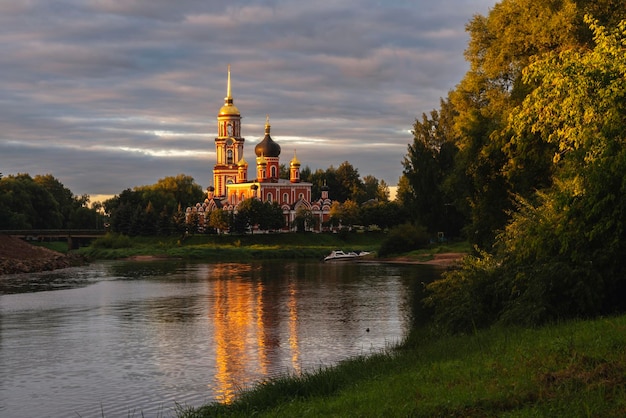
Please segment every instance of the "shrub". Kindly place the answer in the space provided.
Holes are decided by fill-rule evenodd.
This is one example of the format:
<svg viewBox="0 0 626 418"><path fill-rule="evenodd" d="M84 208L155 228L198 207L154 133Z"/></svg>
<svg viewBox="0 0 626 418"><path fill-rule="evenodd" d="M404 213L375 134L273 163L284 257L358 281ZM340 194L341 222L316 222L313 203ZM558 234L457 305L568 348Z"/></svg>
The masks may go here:
<svg viewBox="0 0 626 418"><path fill-rule="evenodd" d="M408 223L394 227L391 229L382 243L378 252L379 256L386 256L392 254L396 254L403 253L426 247L428 245L429 239L428 233L424 227Z"/></svg>
<svg viewBox="0 0 626 418"><path fill-rule="evenodd" d="M93 248L108 249L131 248L132 244L130 237L122 234L111 233L107 233L106 235L93 241L91 245Z"/></svg>

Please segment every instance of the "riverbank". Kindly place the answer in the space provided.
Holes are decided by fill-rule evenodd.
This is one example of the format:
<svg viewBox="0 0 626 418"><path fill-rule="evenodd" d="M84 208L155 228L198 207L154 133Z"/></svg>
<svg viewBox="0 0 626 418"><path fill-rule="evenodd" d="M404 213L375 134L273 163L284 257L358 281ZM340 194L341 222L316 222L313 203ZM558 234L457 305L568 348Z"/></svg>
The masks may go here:
<svg viewBox="0 0 626 418"><path fill-rule="evenodd" d="M267 416L272 417L313 416L356 416L363 417L396 416L431 417L543 416L558 417L623 416L626 409L626 352L622 349L626 344L626 316L584 321L575 321L543 327L538 329L500 328L477 332L471 335L445 337L415 332L401 348L374 356L349 360L334 367L299 376L279 378L265 382L243 393L231 404L214 403L200 408L178 408L178 418Z"/></svg>
<svg viewBox="0 0 626 418"><path fill-rule="evenodd" d="M247 261L257 259L321 259L335 249L367 251L375 254L365 260L392 263L432 264L445 268L454 268L468 251L467 244L459 243L424 249L393 257L383 258L376 258L375 253L384 237L381 233L352 233L344 235L334 234L270 234L235 236L202 235L190 237L182 241L172 237L134 237L110 235L97 240L90 246L65 254L42 247L33 245L17 238L0 235L0 274L22 273L58 269L78 264L85 260L108 259L126 259L138 261L146 261L158 259L183 259L213 261Z"/></svg>
<svg viewBox="0 0 626 418"><path fill-rule="evenodd" d="M79 249L79 254L91 259L124 259L143 260L169 258L211 261L245 261L257 259L287 259L304 258L321 260L333 250L356 251L367 251L373 254L362 259L386 262L430 264L453 268L471 250L466 242L437 245L431 248L423 249L392 257L378 258L375 254L386 235L380 231L367 233L327 234L316 234L312 233L236 235L195 235L182 240L172 237L136 237L132 238L111 234L94 241L91 246Z"/></svg>
<svg viewBox="0 0 626 418"><path fill-rule="evenodd" d="M32 245L20 239L5 235L0 235L0 275L7 274L26 273L40 271L45 271L69 267L82 261L81 256L63 254L46 248Z"/></svg>

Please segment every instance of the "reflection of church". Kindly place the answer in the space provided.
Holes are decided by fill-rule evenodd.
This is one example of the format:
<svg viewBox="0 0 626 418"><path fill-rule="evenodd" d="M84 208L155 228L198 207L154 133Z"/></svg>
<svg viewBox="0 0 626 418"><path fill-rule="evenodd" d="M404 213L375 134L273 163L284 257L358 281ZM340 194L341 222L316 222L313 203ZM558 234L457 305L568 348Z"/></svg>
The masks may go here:
<svg viewBox="0 0 626 418"><path fill-rule="evenodd" d="M243 155L245 138L241 137L241 114L233 102L231 91L230 70L229 65L227 87L227 94L217 116L218 126L218 133L215 139L216 153L216 163L213 170L213 186L208 188L208 195L205 201L187 209L187 216L194 212L198 213L201 223L208 222L210 211L219 208L235 212L239 203L248 198L257 198L264 202L277 202L282 210L285 222L285 229L292 229L297 211L301 208L309 210L318 220L318 229L321 229L324 222L328 221L331 203L327 188L323 188L321 197L312 201L311 190L312 183L300 181L300 163L295 154L289 164L289 179L279 179L281 146L270 137L269 117L266 118L264 139L255 146L256 162L255 179L248 180L248 165Z"/></svg>

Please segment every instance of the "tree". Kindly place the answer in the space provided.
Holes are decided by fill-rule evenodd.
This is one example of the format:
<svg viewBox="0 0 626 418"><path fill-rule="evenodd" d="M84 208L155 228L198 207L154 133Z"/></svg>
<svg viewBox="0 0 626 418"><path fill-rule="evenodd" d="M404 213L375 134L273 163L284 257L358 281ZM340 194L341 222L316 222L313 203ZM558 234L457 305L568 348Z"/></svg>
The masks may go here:
<svg viewBox="0 0 626 418"><path fill-rule="evenodd" d="M240 233L244 233L260 224L262 220L264 209L264 204L257 198L250 198L242 201L237 205L235 217L235 230Z"/></svg>
<svg viewBox="0 0 626 418"><path fill-rule="evenodd" d="M382 229L389 228L409 221L408 211L399 203L394 201L390 202L380 201L375 203L365 205L360 209L361 217L360 215L361 221L365 226L377 226Z"/></svg>
<svg viewBox="0 0 626 418"><path fill-rule="evenodd" d="M218 208L210 212L209 219L209 226L216 229L219 234L228 229L229 225L229 215L227 211Z"/></svg>
<svg viewBox="0 0 626 418"><path fill-rule="evenodd" d="M344 161L337 169L335 173L337 185L337 190L333 191L336 200L343 202L349 199L358 202L364 201L364 197L363 184L361 180L357 169L352 166L348 161Z"/></svg>
<svg viewBox="0 0 626 418"><path fill-rule="evenodd" d="M180 221L180 211L182 207L187 207L203 199L204 193L200 186L195 183L192 177L180 174L174 177L166 177L159 180L156 184L149 186L140 186L133 189L127 189L118 195L104 202L104 207L111 217L111 229L115 232L133 235L137 234L152 235L159 233L169 234L172 228L177 229L184 228ZM163 208L157 215L154 208Z"/></svg>
<svg viewBox="0 0 626 418"><path fill-rule="evenodd" d="M597 1L553 0L538 2L531 0L504 0L494 6L487 16L475 16L467 26L471 38L465 54L471 68L449 96L449 100L456 113L453 124L458 152L453 170L444 183L447 191L454 191L454 208L467 216L469 221L466 229L469 240L483 248L490 249L498 232L503 229L515 209L514 195L530 197L538 187L548 186L551 180L550 163L551 145L540 141L513 144L509 140L512 134L508 125L509 115L535 87L531 81L522 79L522 71L531 61L542 54L588 48L591 44L582 16L590 8L603 12L603 18L615 19L608 10L614 10L617 15L625 16L626 11L623 7L611 8L616 5L614 0Z"/></svg>
<svg viewBox="0 0 626 418"><path fill-rule="evenodd" d="M304 232L311 229L317 227L319 220L316 218L311 210L303 206L302 206L297 209L296 214L294 221L295 223L297 232Z"/></svg>
<svg viewBox="0 0 626 418"><path fill-rule="evenodd" d="M269 202L267 201L263 203L259 220L259 227L261 230L270 231L277 230L281 229L284 225L284 219L283 212L281 208L277 202Z"/></svg>
<svg viewBox="0 0 626 418"><path fill-rule="evenodd" d="M33 180L29 174L8 175L0 179L0 192L2 208L0 212L5 213L0 222L5 229L47 229L62 228L64 219L59 209L59 205L52 194L44 187Z"/></svg>
<svg viewBox="0 0 626 418"><path fill-rule="evenodd" d="M626 227L622 221L626 208L626 118L626 56L623 52L626 44L626 21L622 21L615 30L607 30L596 20L586 17L596 44L592 50L578 49L543 54L523 71L523 83L536 86L511 113L507 127L513 134L512 141L524 147L526 141L541 141L551 145L555 151L551 160L552 182L528 198L519 194L514 197L516 205L509 222L498 236L493 254L483 252L466 262L462 269L446 276L444 281L430 286L430 303L435 309L435 317L458 330L500 322L521 324L540 324L549 320L622 312L626 307L623 296L626 292L626 281L622 272L626 269Z"/></svg>

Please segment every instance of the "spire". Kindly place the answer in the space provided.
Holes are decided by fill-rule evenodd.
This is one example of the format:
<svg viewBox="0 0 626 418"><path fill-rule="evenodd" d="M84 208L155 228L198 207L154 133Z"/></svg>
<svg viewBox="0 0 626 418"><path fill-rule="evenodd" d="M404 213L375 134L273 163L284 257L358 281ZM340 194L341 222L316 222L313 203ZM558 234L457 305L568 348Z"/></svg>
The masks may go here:
<svg viewBox="0 0 626 418"><path fill-rule="evenodd" d="M294 155L290 163L291 166L300 166L301 164L297 157L296 151L294 148Z"/></svg>
<svg viewBox="0 0 626 418"><path fill-rule="evenodd" d="M227 94L225 98L225 104L232 104L233 102L231 91L231 79L230 68L230 64L228 64L228 68L227 85Z"/></svg>
<svg viewBox="0 0 626 418"><path fill-rule="evenodd" d="M267 136L270 132L269 115L270 114L266 114L265 132L265 133Z"/></svg>
<svg viewBox="0 0 626 418"><path fill-rule="evenodd" d="M232 100L233 98L231 94L230 93L230 64L228 64L228 82L226 85L226 99Z"/></svg>
<svg viewBox="0 0 626 418"><path fill-rule="evenodd" d="M231 89L231 83L230 64L228 65L227 90L227 94L224 100L224 104L220 110L217 116L239 116L240 114L237 108L233 103L233 99Z"/></svg>

